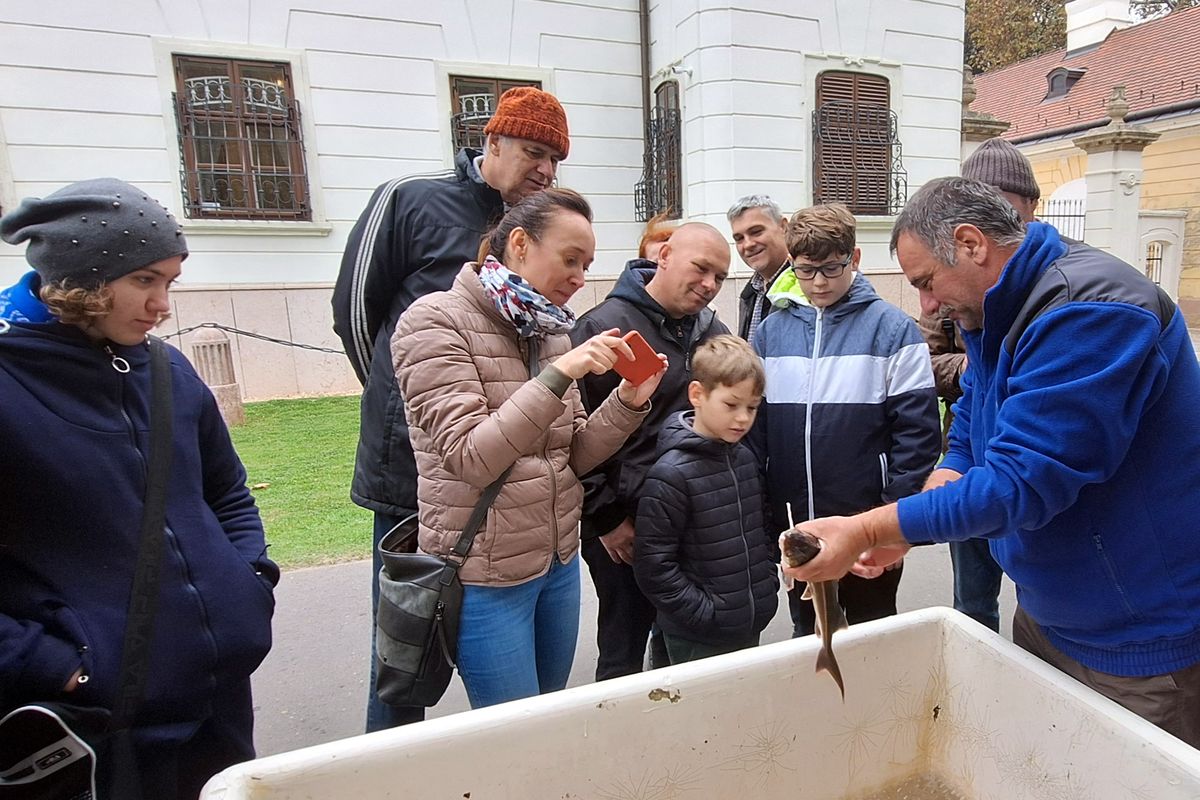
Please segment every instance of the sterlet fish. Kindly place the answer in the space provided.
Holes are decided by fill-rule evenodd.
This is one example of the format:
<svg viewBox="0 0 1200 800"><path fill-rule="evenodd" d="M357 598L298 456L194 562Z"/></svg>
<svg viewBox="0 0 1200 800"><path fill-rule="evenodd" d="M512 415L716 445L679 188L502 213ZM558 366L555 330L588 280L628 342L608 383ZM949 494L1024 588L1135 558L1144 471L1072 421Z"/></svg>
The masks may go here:
<svg viewBox="0 0 1200 800"><path fill-rule="evenodd" d="M823 643L816 662L816 672L827 671L838 685L843 701L845 696L844 684L840 669L832 648L833 632L849 627L844 612L838 600L838 581L833 581L808 582L802 598L811 599L814 605L817 633ZM808 532L793 528L780 536L780 546L783 560L788 567L798 567L815 557L821 548L820 540Z"/></svg>

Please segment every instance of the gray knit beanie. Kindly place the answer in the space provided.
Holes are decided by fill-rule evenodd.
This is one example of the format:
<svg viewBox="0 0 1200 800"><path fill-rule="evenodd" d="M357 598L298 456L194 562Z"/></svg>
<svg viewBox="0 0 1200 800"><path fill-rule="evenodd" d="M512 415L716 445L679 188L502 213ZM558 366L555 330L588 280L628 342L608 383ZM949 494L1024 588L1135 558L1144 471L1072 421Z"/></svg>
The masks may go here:
<svg viewBox="0 0 1200 800"><path fill-rule="evenodd" d="M961 177L977 180L996 187L1002 191L1011 192L1025 198L1036 200L1040 199L1040 190L1029 161L1013 144L999 137L986 140L962 164Z"/></svg>
<svg viewBox="0 0 1200 800"><path fill-rule="evenodd" d="M27 241L26 259L47 284L67 280L72 288L94 288L102 282L112 281L143 267L174 256L186 257L188 253L182 230L168 210L141 189L114 178L98 178L71 184L43 198L27 198L13 211L0 218L0 238L12 245Z"/></svg>

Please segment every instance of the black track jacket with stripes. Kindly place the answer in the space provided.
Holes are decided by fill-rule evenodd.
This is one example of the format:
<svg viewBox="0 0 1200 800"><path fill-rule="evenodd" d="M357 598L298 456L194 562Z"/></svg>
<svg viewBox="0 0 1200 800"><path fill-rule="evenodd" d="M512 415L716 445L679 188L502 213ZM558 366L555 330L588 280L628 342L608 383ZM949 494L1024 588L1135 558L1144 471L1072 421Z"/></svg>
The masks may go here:
<svg viewBox="0 0 1200 800"><path fill-rule="evenodd" d="M360 506L399 517L416 511L416 469L401 398L392 364L389 344L398 318L416 299L429 293L448 290L464 263L476 258L483 233L503 216L504 206L500 193L485 183L474 162L481 151L463 148L456 156L454 170L394 179L377 188L349 236L332 297L334 327L363 386L359 442L350 496Z"/></svg>

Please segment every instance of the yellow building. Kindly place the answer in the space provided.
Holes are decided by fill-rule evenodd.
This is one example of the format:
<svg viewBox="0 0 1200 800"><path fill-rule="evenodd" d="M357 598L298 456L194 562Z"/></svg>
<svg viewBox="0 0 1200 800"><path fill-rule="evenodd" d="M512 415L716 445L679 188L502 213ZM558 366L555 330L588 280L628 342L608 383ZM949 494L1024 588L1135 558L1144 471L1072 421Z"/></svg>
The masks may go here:
<svg viewBox="0 0 1200 800"><path fill-rule="evenodd" d="M1087 196L1084 184L1088 156L1073 144L1073 139L1109 123L1106 105L1114 87L1123 86L1130 109L1124 120L1161 135L1143 151L1138 228L1140 265L1175 299L1192 327L1200 327L1200 6L1134 25L1128 18L1127 3L1077 0L1068 4L1068 46L975 78L977 97L971 108L1012 124L1003 136L1018 146L1032 161L1044 200L1038 216L1057 225L1065 234L1082 237ZM1122 178L1123 186L1133 192L1138 176L1131 174Z"/></svg>

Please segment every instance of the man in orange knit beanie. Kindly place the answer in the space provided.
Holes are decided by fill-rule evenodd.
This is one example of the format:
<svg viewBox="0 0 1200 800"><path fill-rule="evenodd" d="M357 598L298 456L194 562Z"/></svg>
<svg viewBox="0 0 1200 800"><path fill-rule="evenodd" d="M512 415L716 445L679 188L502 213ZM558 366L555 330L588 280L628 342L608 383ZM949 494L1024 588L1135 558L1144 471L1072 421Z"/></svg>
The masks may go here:
<svg viewBox="0 0 1200 800"><path fill-rule="evenodd" d="M350 498L374 513L375 566L372 574L373 608L377 608L378 542L393 526L416 511L416 467L390 353L390 342L397 320L413 301L427 293L448 290L465 262L475 260L483 234L503 215L506 206L553 185L559 162L569 154L567 115L555 96L531 86L513 88L502 94L487 125L484 151L464 147L456 156L453 171L394 179L378 187L349 236L332 298L334 327L364 388L361 405L360 434ZM366 730L371 732L424 718L424 708L390 707L379 700L374 691L376 656L373 639Z"/></svg>

